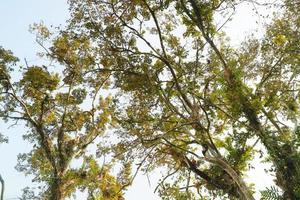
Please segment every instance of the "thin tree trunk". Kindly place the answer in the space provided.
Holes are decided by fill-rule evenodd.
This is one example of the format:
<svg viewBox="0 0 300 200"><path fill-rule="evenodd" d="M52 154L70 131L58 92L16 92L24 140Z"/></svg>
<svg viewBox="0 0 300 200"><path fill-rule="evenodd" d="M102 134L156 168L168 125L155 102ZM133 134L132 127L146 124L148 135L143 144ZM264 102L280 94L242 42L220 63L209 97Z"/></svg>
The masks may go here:
<svg viewBox="0 0 300 200"><path fill-rule="evenodd" d="M1 193L0 200L3 200L4 198L4 181L1 175L0 175L1 189Z"/></svg>

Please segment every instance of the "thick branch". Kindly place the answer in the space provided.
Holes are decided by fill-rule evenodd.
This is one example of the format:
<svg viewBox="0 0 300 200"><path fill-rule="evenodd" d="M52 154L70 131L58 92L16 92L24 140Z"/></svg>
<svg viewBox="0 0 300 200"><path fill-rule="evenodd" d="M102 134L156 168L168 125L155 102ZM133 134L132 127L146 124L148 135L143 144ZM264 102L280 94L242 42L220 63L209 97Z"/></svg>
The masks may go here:
<svg viewBox="0 0 300 200"><path fill-rule="evenodd" d="M205 157L205 160L209 162L217 165L226 171L238 186L240 192L245 199L246 200L254 200L254 198L248 188L245 183L230 165L229 165L223 160L221 158Z"/></svg>

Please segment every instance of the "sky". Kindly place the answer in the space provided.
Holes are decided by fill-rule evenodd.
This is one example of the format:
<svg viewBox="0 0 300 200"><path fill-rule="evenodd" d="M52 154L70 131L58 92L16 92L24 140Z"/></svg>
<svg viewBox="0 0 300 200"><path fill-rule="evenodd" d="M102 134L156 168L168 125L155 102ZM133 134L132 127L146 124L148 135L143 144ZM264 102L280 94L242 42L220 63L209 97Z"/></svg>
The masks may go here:
<svg viewBox="0 0 300 200"><path fill-rule="evenodd" d="M36 53L41 50L35 40L35 35L29 32L29 25L36 23L43 22L47 25L59 26L64 25L68 17L68 8L66 0L0 0L0 46L13 51L16 56L20 58L22 62L26 59L29 65L40 62L40 58L37 57ZM21 188L32 185L30 177L25 177L23 173L17 172L14 167L17 163L17 154L27 152L31 149L31 145L23 140L22 137L26 130L22 124L16 127L7 129L9 125L0 122L0 131L9 137L9 144L0 144L0 173L3 177L6 183L5 190L5 200L17 199L18 196L21 196ZM237 44L242 40L250 33L254 33L259 36L263 35L260 29L256 30L257 24L254 22L261 19L260 24L265 19L259 18L253 20L253 13L250 12L253 7L249 6L250 5L241 7L235 17L225 28L229 35L233 44ZM138 176L133 185L126 194L126 199L131 200L136 200L140 199L147 200L155 200L159 199L157 195L153 193L156 183L158 174L154 174L154 178L150 179L151 187L146 176ZM251 180L263 174L263 166L257 164L257 171L251 173L249 179ZM264 187L271 184L271 179L263 177L257 186L262 189Z"/></svg>

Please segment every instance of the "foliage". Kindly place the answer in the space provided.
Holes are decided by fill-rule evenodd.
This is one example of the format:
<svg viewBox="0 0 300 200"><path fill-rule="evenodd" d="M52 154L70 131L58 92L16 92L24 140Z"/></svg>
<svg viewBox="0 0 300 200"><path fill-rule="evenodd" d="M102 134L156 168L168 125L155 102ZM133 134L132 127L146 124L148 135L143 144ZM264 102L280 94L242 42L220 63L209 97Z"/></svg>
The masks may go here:
<svg viewBox="0 0 300 200"><path fill-rule="evenodd" d="M273 186L272 187L265 189L267 190L261 191L261 200L281 200L282 198L280 194L279 196L279 192L278 189Z"/></svg>
<svg viewBox="0 0 300 200"><path fill-rule="evenodd" d="M50 199L62 199L71 195L78 188L88 191L91 199L122 199L122 191L133 182L131 163L137 163L137 169L146 172L162 167L166 173L159 183L157 190L162 199L254 199L255 188L243 178L250 169L253 158L258 159L258 154L264 152L275 173L275 183L280 189L273 187L261 193L263 198L300 199L299 108L299 1L283 1L281 7L282 16L278 14L266 28L266 33L262 39L250 37L237 47L232 47L215 20L215 16L230 17L238 5L247 1L233 0L181 0L175 1L119 0L91 1L69 0L71 16L67 28L51 39L52 34L40 25L36 25L36 30L40 31L39 40L50 40L52 44L47 50L45 55L59 66L51 71L49 67L37 66L27 66L20 81L12 83L9 70L18 60L8 51L1 49L0 58L3 109L0 116L5 120L26 120L29 132L24 136L34 144L31 153L20 155L18 169L35 176L34 180L46 184L40 195ZM98 157L86 153L87 146L91 146L94 141L98 143L97 148ZM110 167L122 164L121 171L117 178L109 174ZM101 167L98 163L103 155L109 156L111 162ZM82 159L80 166L72 167L72 162ZM108 96L100 92L108 89L113 92ZM110 142L105 142L105 136L110 137Z"/></svg>
<svg viewBox="0 0 300 200"><path fill-rule="evenodd" d="M105 76L101 77L94 81L83 79L89 64L75 59L78 54L84 53L84 49L80 49L81 45L73 46L73 50L67 50L65 55L58 54L57 50L62 47L54 41L51 50L47 56L52 62L56 62L57 67L53 69L45 66L28 66L20 69L23 75L20 80L15 81L11 78L18 59L13 56L11 52L1 48L0 54L1 74L1 117L7 121L15 121L16 125L20 121L25 121L27 128L27 133L22 136L34 145L29 153L19 154L17 170L33 176L33 181L41 184L37 195L29 188L25 188L22 199L49 199L53 200L64 199L73 195L78 189L88 191L89 198L108 199L122 199L122 191L125 187L121 183L125 183L127 176L118 180L110 174L110 165L105 163L100 167L98 163L100 158L95 152L91 154L87 150L96 148L94 141L103 137L111 117L110 97L100 95L99 91L103 89L106 80ZM92 84L98 87L89 88Z"/></svg>

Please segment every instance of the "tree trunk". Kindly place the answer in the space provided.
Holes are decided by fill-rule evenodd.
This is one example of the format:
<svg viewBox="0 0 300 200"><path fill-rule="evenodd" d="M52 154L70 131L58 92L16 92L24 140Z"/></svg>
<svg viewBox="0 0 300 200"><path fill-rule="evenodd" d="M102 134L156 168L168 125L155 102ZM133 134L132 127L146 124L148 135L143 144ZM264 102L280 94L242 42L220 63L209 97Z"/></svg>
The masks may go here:
<svg viewBox="0 0 300 200"><path fill-rule="evenodd" d="M63 199L63 195L62 186L61 180L58 176L53 182L50 187L50 189L49 200L61 200Z"/></svg>

